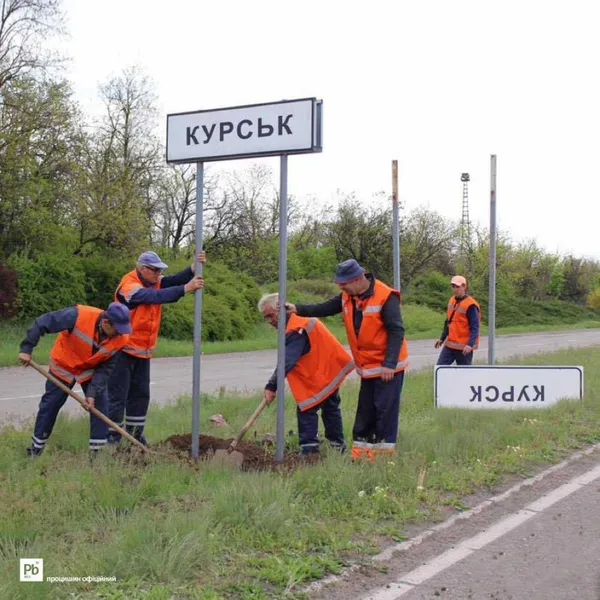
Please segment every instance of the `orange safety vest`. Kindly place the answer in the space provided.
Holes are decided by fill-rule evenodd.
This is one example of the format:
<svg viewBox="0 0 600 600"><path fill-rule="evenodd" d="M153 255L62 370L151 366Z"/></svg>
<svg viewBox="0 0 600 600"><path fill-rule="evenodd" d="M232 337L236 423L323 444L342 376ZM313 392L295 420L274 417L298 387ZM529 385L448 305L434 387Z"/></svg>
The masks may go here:
<svg viewBox="0 0 600 600"><path fill-rule="evenodd" d="M98 308L87 306L77 305L78 315L72 332L65 330L59 333L50 353L49 366L51 373L67 383L71 383L75 380L82 383L91 379L95 368L102 363L107 361L128 342L129 334L118 335L113 338L106 337L100 343L96 324L100 314L105 311ZM98 347L95 353L93 348L94 344Z"/></svg>
<svg viewBox="0 0 600 600"><path fill-rule="evenodd" d="M122 349L125 353L137 357L150 359L154 354L160 326L162 308L162 304L140 304L130 309L130 316L132 331L129 337L129 343ZM145 287L139 277L137 270L133 269L123 277L115 293L115 301L119 301L118 296L119 292L128 303L136 291ZM152 288L160 290L160 280Z"/></svg>
<svg viewBox="0 0 600 600"><path fill-rule="evenodd" d="M401 297L400 292L389 287L380 281L375 279L374 284L373 295L366 299L362 300L355 298L357 308L362 310L363 318L358 338L355 333L353 321L354 315L354 307L349 295L345 292L342 293L342 299L343 317L348 339L356 365L356 371L361 377L366 379L380 377L382 372L382 363L385 359L385 355L388 337L381 315L382 307L392 293ZM406 337L404 339L398 357L395 373L405 370L409 363Z"/></svg>
<svg viewBox="0 0 600 600"><path fill-rule="evenodd" d="M471 334L467 316L467 311L470 306L475 305L478 310L480 325L481 323L481 312L480 307L476 300L470 296L466 296L457 302L456 296L452 296L448 303L447 310L448 334L444 344L447 348L458 350L463 350L469 340ZM479 344L479 334L472 348L477 349Z"/></svg>
<svg viewBox="0 0 600 600"><path fill-rule="evenodd" d="M319 404L336 391L350 372L355 368L351 357L340 343L320 320L313 318L300 317L292 313L289 317L285 332L296 331L304 329L308 335L310 344L310 350L300 358L294 367L286 376L291 390L300 411L305 411Z"/></svg>

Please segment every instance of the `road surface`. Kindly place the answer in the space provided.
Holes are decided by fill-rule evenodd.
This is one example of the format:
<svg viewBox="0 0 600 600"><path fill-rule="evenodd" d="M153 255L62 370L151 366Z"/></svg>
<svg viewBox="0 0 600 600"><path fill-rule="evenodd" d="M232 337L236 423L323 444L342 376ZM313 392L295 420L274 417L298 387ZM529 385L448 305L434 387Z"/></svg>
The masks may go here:
<svg viewBox="0 0 600 600"><path fill-rule="evenodd" d="M276 364L276 350L259 351L203 356L201 367L201 392L209 393L225 389L242 393L250 393L263 388ZM41 376L33 370L20 367L0 368L0 423L5 424L9 422L18 424L36 413L44 383ZM595 329L499 336L496 341L496 357L500 360L514 356L556 351L561 348L600 345L600 330ZM151 402L156 403L167 403L182 395L191 394L192 380L192 357L153 359L151 370ZM416 370L434 366L439 352L433 348L434 340L409 340L410 370ZM476 352L476 360L485 362L487 358L487 338L482 338L481 348ZM69 398L63 410L73 414L82 411L75 401Z"/></svg>

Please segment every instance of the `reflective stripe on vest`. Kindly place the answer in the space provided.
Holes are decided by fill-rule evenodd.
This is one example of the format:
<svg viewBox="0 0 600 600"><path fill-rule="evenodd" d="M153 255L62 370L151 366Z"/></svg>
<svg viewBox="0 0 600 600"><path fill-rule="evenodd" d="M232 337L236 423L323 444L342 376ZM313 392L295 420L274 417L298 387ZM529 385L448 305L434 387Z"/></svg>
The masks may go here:
<svg viewBox="0 0 600 600"><path fill-rule="evenodd" d="M383 370L383 367L379 367L364 369L357 367L356 368L357 373L362 377L366 377L366 378L382 374ZM407 368L409 364L409 359L404 360L397 363L397 365L392 369L400 371Z"/></svg>
<svg viewBox="0 0 600 600"><path fill-rule="evenodd" d="M124 352L138 356L151 358L155 351L155 347L147 349L141 349L131 346L127 345L122 348Z"/></svg>
<svg viewBox="0 0 600 600"><path fill-rule="evenodd" d="M56 374L62 379L66 377L66 381L72 383L75 379L73 374L63 369L56 365L52 358L49 358L48 365L49 363L49 369Z"/></svg>
<svg viewBox="0 0 600 600"><path fill-rule="evenodd" d="M296 404L301 411L304 407L309 407L323 400L333 393L335 390L349 373L353 370L354 364L351 359L342 369L330 384L329 384L318 393L312 397Z"/></svg>

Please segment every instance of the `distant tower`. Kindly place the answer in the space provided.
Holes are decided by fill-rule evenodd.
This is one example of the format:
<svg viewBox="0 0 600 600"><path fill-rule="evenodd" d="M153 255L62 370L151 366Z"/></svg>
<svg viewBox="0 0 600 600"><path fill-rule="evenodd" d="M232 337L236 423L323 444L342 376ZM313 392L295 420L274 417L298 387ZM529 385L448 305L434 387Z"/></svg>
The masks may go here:
<svg viewBox="0 0 600 600"><path fill-rule="evenodd" d="M470 251L471 239L471 226L469 214L468 186L470 179L469 173L461 173L461 182L463 183L462 200L462 209L461 232L461 251L466 252Z"/></svg>

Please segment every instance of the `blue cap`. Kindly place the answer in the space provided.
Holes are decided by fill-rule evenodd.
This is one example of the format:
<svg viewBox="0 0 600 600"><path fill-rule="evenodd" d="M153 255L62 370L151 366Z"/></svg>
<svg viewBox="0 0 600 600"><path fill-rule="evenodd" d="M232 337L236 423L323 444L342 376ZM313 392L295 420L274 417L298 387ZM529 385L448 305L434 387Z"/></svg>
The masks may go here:
<svg viewBox="0 0 600 600"><path fill-rule="evenodd" d="M365 271L365 269L361 267L357 261L353 259L349 259L337 265L333 281L336 283L346 283L360 277Z"/></svg>
<svg viewBox="0 0 600 600"><path fill-rule="evenodd" d="M139 255L137 262L143 265L160 269L166 269L168 266L160 260L159 256L153 251L146 251Z"/></svg>
<svg viewBox="0 0 600 600"><path fill-rule="evenodd" d="M106 316L111 322L119 334L128 334L132 332L130 321L130 311L126 305L116 302L111 302L105 312Z"/></svg>

